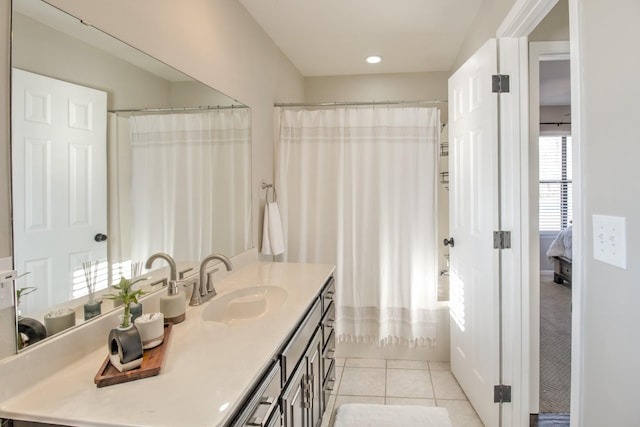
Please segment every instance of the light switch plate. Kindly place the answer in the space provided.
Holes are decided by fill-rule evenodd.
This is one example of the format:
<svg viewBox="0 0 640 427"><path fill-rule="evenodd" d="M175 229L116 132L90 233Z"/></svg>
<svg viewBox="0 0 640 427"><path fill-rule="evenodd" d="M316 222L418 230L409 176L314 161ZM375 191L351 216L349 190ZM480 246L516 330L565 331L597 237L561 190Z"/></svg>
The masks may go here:
<svg viewBox="0 0 640 427"><path fill-rule="evenodd" d="M0 310L14 306L13 283L17 276L16 271L11 270L7 271L0 271Z"/></svg>
<svg viewBox="0 0 640 427"><path fill-rule="evenodd" d="M593 253L595 259L621 268L626 270L627 266L626 245L626 219L622 217L599 215L593 215Z"/></svg>

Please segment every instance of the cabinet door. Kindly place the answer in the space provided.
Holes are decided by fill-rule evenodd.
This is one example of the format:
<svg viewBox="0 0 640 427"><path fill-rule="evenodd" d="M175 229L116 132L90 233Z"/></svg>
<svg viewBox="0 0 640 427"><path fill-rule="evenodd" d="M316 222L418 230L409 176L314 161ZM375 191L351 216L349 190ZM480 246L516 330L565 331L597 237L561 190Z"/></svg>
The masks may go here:
<svg viewBox="0 0 640 427"><path fill-rule="evenodd" d="M308 392L307 383L307 367L304 358L292 375L289 383L282 396L282 410L284 414L284 427L304 427L308 426L308 405L307 396Z"/></svg>
<svg viewBox="0 0 640 427"><path fill-rule="evenodd" d="M311 427L317 426L320 422L322 417L323 409L321 404L322 400L322 375L323 371L322 364L322 336L321 329L318 328L311 341L308 349L306 355L308 371L308 386L310 391L309 400L310 406L309 410L310 422Z"/></svg>

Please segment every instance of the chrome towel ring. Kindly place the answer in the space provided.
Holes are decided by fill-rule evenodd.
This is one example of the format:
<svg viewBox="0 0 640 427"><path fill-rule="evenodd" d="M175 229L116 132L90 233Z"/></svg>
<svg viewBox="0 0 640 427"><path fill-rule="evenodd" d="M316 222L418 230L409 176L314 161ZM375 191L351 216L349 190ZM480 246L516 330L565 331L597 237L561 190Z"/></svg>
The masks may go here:
<svg viewBox="0 0 640 427"><path fill-rule="evenodd" d="M272 184L268 184L264 182L262 182L261 187L263 190L266 189L266 193L265 198L267 203L273 203L277 201L277 193L275 188ZM269 195L271 189L272 196L272 200L269 200Z"/></svg>

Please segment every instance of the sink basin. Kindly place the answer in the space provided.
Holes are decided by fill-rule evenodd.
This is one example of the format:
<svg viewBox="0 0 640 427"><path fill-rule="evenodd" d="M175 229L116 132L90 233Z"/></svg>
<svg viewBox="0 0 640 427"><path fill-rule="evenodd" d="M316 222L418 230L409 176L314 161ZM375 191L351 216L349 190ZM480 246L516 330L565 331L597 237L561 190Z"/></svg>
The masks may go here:
<svg viewBox="0 0 640 427"><path fill-rule="evenodd" d="M203 320L208 321L222 323L230 326L242 323L249 320L257 319L281 306L287 298L287 293L284 289L274 286L254 286L236 290L213 298L202 313Z"/></svg>

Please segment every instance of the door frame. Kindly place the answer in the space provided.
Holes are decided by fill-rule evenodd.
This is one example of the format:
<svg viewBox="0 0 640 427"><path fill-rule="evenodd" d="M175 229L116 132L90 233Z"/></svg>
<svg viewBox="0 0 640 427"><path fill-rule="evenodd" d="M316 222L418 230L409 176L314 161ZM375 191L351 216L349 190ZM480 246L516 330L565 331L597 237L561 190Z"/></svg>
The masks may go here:
<svg viewBox="0 0 640 427"><path fill-rule="evenodd" d="M537 309L533 310L532 285L530 279L533 274L531 260L533 255L531 249L532 220L530 216L529 137L529 71L528 36L556 4L558 0L517 0L496 32L499 43L498 62L499 74L510 74L510 95L502 98L499 112L501 148L501 229L512 231L512 248L504 251L501 275L503 280L501 317L502 333L502 383L512 385L512 404L502 405L502 425L529 426L529 414L538 407L539 368L531 355L532 342L537 339L532 327L539 322ZM581 212L582 201L581 190L580 107L579 15L578 0L569 0L572 122L574 207L577 211L573 225L575 240L573 247L574 257L572 279L572 321L571 426L581 425L583 335L582 330L582 286L584 249L580 238L583 234L584 222Z"/></svg>

